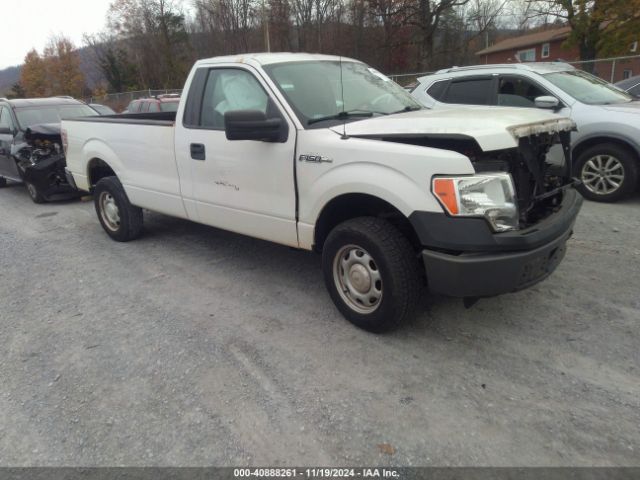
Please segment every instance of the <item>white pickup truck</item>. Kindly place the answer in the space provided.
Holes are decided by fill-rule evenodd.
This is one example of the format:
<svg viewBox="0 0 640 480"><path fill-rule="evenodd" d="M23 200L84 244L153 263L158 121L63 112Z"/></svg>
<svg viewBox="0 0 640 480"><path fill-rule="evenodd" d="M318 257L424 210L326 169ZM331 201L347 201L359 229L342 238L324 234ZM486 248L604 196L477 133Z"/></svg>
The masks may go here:
<svg viewBox="0 0 640 480"><path fill-rule="evenodd" d="M491 107L431 111L421 106L402 88L374 69L356 60L322 55L277 53L239 55L198 61L191 71L177 112L108 116L63 120L62 131L69 178L79 189L93 193L97 215L106 233L117 241L129 241L142 234L143 208L298 248L321 252L325 282L332 300L345 317L359 327L376 332L387 331L412 315L425 284L431 292L465 298L468 304L479 298L523 289L547 277L561 261L583 198L574 189L570 161L562 169L545 164L545 153L554 143L562 143L568 159L572 121L541 110Z"/></svg>

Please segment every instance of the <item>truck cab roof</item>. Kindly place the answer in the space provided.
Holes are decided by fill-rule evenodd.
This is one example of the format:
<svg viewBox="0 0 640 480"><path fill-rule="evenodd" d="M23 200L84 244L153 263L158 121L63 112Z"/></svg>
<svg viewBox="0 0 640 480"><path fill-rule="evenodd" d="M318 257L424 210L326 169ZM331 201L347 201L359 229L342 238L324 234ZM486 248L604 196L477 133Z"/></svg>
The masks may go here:
<svg viewBox="0 0 640 480"><path fill-rule="evenodd" d="M276 52L274 53L252 53L222 56L199 60L196 64L196 67L202 65L207 65L219 63L241 63L250 64L255 62L260 65L267 65L276 63L314 61L343 61L356 62L358 61L347 57L342 57L333 55L285 52Z"/></svg>

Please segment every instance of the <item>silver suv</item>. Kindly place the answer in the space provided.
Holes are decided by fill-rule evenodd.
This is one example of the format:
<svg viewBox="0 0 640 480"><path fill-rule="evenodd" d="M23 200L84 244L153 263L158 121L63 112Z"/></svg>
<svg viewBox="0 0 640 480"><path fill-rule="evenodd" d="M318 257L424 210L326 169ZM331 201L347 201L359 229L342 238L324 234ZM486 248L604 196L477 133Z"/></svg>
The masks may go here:
<svg viewBox="0 0 640 480"><path fill-rule="evenodd" d="M419 79L411 94L427 107L438 108L453 104L484 105L550 109L575 121L578 129L571 137L575 176L579 177L583 184L578 188L585 197L598 201L615 201L633 192L638 185L638 176L640 153L640 101L600 79L564 63L526 63L486 65L445 69ZM551 157L562 158L561 152L550 152Z"/></svg>

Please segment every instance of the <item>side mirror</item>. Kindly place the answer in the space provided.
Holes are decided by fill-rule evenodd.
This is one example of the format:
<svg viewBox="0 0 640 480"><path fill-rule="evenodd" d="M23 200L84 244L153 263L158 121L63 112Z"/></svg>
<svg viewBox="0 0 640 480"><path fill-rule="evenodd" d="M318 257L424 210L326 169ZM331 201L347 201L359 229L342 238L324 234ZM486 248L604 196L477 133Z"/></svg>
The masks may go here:
<svg viewBox="0 0 640 480"><path fill-rule="evenodd" d="M4 127L0 127L0 134L5 135L14 135L14 131L12 129Z"/></svg>
<svg viewBox="0 0 640 480"><path fill-rule="evenodd" d="M550 96L541 96L534 99L536 108L549 109L558 109L560 102L556 97Z"/></svg>
<svg viewBox="0 0 640 480"><path fill-rule="evenodd" d="M225 112L224 117L226 138L229 140L254 140L270 142L285 142L288 137L288 128L286 123L280 118L267 118L264 112L256 110L238 110Z"/></svg>

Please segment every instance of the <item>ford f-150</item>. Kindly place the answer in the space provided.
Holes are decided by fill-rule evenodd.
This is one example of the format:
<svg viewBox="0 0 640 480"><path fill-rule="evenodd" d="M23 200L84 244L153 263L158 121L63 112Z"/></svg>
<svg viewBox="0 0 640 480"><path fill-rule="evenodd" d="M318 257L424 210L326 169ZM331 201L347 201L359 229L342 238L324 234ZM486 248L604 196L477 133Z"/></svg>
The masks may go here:
<svg viewBox="0 0 640 480"><path fill-rule="evenodd" d="M373 68L352 59L312 54L248 54L197 61L189 76L177 112L108 116L63 120L62 133L69 179L81 190L92 192L99 221L108 235L118 241L129 241L142 234L143 208L294 247L321 253L325 282L332 300L345 317L359 327L376 332L387 331L412 315L425 284L431 292L465 298L468 304L479 298L521 290L547 277L561 261L583 198L574 190L568 138L575 125L571 120L541 110L493 107L472 107L434 111L423 108L403 89ZM564 167L545 164L546 151L559 142L566 155Z"/></svg>

